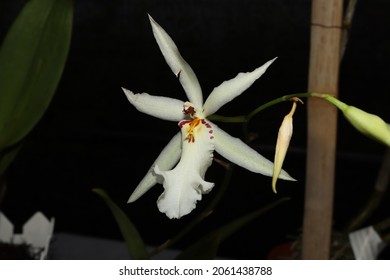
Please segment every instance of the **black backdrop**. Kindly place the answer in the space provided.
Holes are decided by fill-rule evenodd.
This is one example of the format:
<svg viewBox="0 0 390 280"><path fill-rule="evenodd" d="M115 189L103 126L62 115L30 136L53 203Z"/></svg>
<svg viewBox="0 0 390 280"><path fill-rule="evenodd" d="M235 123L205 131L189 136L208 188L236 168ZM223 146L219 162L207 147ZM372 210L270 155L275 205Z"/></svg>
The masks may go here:
<svg viewBox="0 0 390 280"><path fill-rule="evenodd" d="M130 106L121 90L121 85L134 91L185 99L184 92L166 64L154 40L148 20L147 12L171 35L184 57L196 72L205 96L216 86L240 72L250 71L277 55L278 59L268 70L246 93L221 109L219 113L227 115L244 114L261 104L281 95L306 91L307 82L310 22L310 0L197 0L166 1L124 0L75 1L75 10L72 43L65 71L52 104L42 120L28 138L23 149L9 170L8 177L9 189L2 210L19 226L38 209L56 218L56 232L67 232L109 238L121 239L118 228L104 203L91 192L91 188L100 187L105 189L133 220L148 243L154 245L164 242L199 213L216 191L205 196L193 213L179 220L170 220L158 212L155 202L162 189L159 184L133 204L126 204L127 199L158 154L177 130L177 125L150 117L140 113ZM204 233L223 223L273 201L279 197L289 196L293 199L246 227L223 244L220 254L231 258L264 258L270 249L298 232L302 222L305 165L306 111L305 106L299 106L294 125L294 135L284 168L299 181L295 183L279 182L278 195L271 193L270 179L236 167L231 185L212 217L197 228L187 241L181 242L177 247L183 247ZM341 65L340 84L340 98L348 103L377 114L390 123L389 97L390 33L389 2L384 0L358 2L347 52ZM366 200L375 181L385 148L359 134L340 118L338 147L334 221L336 229L344 224ZM283 117L290 109L290 104L281 104L260 114L251 122L250 130L259 135L253 146L272 160L277 131ZM1 0L0 5L0 39L25 2L20 0ZM217 189L222 179L223 169L215 163L207 173L208 180L215 182ZM376 222L388 216L387 198L369 222ZM220 124L231 134L241 138L242 132L240 126Z"/></svg>

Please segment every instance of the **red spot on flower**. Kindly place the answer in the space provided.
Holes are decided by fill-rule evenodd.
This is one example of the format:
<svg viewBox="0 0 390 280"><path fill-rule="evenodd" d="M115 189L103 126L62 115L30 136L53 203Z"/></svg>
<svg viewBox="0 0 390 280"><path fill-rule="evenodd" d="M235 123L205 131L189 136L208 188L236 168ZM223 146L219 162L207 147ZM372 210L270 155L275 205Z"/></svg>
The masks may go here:
<svg viewBox="0 0 390 280"><path fill-rule="evenodd" d="M189 120L182 120L184 121L180 121L178 124L179 127L181 128L185 125L189 123L191 123L191 121Z"/></svg>

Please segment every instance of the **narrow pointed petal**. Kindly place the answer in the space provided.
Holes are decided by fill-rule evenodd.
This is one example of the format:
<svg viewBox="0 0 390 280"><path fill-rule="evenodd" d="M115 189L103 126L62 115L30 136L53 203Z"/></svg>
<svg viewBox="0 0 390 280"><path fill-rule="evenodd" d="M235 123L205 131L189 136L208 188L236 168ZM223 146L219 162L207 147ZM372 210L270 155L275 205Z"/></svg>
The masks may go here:
<svg viewBox="0 0 390 280"><path fill-rule="evenodd" d="M208 116L211 115L224 105L232 100L241 94L255 82L259 78L264 74L267 69L273 62L277 58L275 58L265 63L265 64L251 72L244 73L240 73L234 78L230 80L224 82L213 90L210 94L206 101L204 105L204 116Z"/></svg>
<svg viewBox="0 0 390 280"><path fill-rule="evenodd" d="M172 168L179 160L181 152L181 133L179 132L173 137L167 145L162 151L151 167L148 172L138 185L129 198L128 203L134 202L158 182L158 178L154 172L154 168L157 164L161 170L168 170Z"/></svg>
<svg viewBox="0 0 390 280"><path fill-rule="evenodd" d="M202 108L203 100L201 88L197 78L191 67L189 65L183 58L174 42L171 38L159 24L149 15L149 17L152 27L154 36L165 59L167 63L170 67L172 71L178 78L183 87L190 102L195 105L196 108Z"/></svg>
<svg viewBox="0 0 390 280"><path fill-rule="evenodd" d="M185 116L183 113L183 106L184 102L176 99L160 96L153 96L146 93L136 94L129 90L122 88L128 99L131 104L139 111L147 114L164 120L173 121L178 121L182 120Z"/></svg>
<svg viewBox="0 0 390 280"><path fill-rule="evenodd" d="M273 163L261 155L244 143L244 142L237 138L232 137L214 124L211 124L213 127L215 139L215 148L216 152L230 161L250 171L264 175L268 176L272 176L273 172ZM279 177L280 179L296 181L288 173L282 170Z"/></svg>
<svg viewBox="0 0 390 280"><path fill-rule="evenodd" d="M179 218L191 212L196 206L197 201L202 199L202 194L207 193L213 188L214 183L208 182L204 180L205 173L207 169L212 163L214 146L214 138L212 134L212 128L207 122L203 122L193 127L193 134L190 130L190 122L182 126L182 152L180 161L173 170L166 171L162 171L160 166L156 164L155 173L161 176L163 180L164 191L159 198L157 202L159 210L164 213L170 218ZM193 137L188 137L191 132Z"/></svg>

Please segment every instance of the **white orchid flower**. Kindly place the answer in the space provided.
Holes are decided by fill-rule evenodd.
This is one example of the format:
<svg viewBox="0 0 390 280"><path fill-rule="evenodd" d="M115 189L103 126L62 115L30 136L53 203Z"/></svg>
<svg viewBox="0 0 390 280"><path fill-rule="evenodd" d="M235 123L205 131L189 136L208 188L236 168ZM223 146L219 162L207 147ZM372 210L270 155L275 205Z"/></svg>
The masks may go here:
<svg viewBox="0 0 390 280"><path fill-rule="evenodd" d="M207 169L212 163L214 150L226 159L251 171L272 177L273 169L273 163L262 156L239 139L231 136L206 118L214 113L221 107L239 95L261 76L275 59L269 61L262 66L251 72L238 74L235 78L224 82L219 86L213 89L205 103L203 103L202 91L195 73L180 54L175 44L168 34L149 16L154 36L167 63L182 85L189 101L184 102L176 99L158 96L152 96L146 93L136 94L127 89L123 89L130 103L139 111L161 119L178 122L181 131L174 136L155 161L150 169L131 195L128 202L133 202L157 183L163 183L164 191L157 200L158 209L170 218L179 218L191 212L196 206L197 201L201 200L202 194L207 193L214 187L214 183L205 181L204 177ZM283 170L278 178L289 180L295 180Z"/></svg>

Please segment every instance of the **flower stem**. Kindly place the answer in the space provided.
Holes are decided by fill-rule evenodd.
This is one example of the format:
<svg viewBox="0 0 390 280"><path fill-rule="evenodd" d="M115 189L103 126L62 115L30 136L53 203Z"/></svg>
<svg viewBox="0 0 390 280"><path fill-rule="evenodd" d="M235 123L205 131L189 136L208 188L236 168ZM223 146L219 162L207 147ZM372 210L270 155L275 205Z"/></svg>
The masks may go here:
<svg viewBox="0 0 390 280"><path fill-rule="evenodd" d="M319 94L313 93L294 93L296 94L291 94L280 97L272 100L260 106L248 114L247 117L248 121L257 114L267 108L282 102L288 101L293 98L296 97L300 98L315 97L323 97Z"/></svg>
<svg viewBox="0 0 390 280"><path fill-rule="evenodd" d="M301 98L315 97L327 99L328 98L332 98L330 95L317 93L294 93L296 94L291 94L280 97L272 100L266 103L261 105L248 114L246 115L242 115L230 117L224 116L219 115L215 114L208 117L209 120L214 121L224 122L231 123L246 123L250 121L250 119L263 110L279 103L284 102L296 97Z"/></svg>

